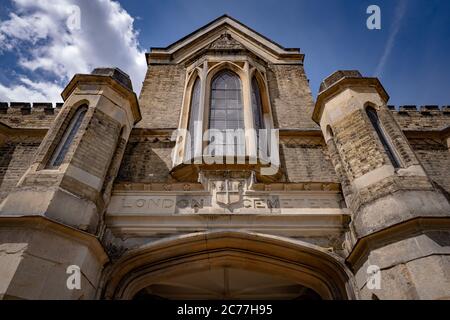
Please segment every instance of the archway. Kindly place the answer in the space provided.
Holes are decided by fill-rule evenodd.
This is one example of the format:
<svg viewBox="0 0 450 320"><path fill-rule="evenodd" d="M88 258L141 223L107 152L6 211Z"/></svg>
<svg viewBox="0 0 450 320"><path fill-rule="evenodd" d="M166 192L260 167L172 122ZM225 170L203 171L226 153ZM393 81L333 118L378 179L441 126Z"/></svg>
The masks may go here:
<svg viewBox="0 0 450 320"><path fill-rule="evenodd" d="M248 232L226 231L216 231L182 235L160 240L129 252L116 262L104 275L104 288L101 298L110 299L157 298L172 299L355 299L352 275L339 257L311 244L283 237Z"/></svg>

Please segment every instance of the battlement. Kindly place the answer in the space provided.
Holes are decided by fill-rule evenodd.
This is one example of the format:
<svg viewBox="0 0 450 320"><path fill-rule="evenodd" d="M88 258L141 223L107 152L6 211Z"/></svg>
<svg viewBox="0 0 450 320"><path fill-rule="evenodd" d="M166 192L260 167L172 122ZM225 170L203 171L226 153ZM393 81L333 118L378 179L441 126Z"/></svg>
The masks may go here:
<svg viewBox="0 0 450 320"><path fill-rule="evenodd" d="M431 105L424 105L420 106L414 105L402 105L397 107L392 105L388 105L388 108L393 111L396 111L400 113L404 113L413 112L417 111L425 114L432 111L439 111L445 113L450 113L450 105L445 106Z"/></svg>
<svg viewBox="0 0 450 320"><path fill-rule="evenodd" d="M397 107L392 105L388 105L389 110L393 112L394 117L403 130L420 130L427 131L442 130L449 126L450 126L450 106L426 105L419 106L415 105L404 105Z"/></svg>
<svg viewBox="0 0 450 320"><path fill-rule="evenodd" d="M41 102L0 102L0 121L9 126L15 128L49 128L51 124L63 105L63 103ZM392 111L394 117L403 130L407 130L440 131L450 126L450 105L441 106L435 105L424 105L420 106L414 105L404 105L398 106L388 105L388 109Z"/></svg>
<svg viewBox="0 0 450 320"><path fill-rule="evenodd" d="M0 113L4 114L9 112L13 110L20 110L24 114L29 114L33 111L40 111L42 110L52 114L56 111L63 106L63 103L55 103L54 107L52 102L0 102Z"/></svg>
<svg viewBox="0 0 450 320"><path fill-rule="evenodd" d="M0 102L0 122L1 122L13 128L49 128L51 124L63 105L63 103L39 102Z"/></svg>

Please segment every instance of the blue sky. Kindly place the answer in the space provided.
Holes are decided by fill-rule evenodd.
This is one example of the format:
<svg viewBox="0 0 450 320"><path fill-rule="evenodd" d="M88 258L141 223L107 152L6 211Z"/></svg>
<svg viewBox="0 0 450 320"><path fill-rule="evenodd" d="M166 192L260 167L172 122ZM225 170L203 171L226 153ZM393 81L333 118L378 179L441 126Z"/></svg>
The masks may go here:
<svg viewBox="0 0 450 320"><path fill-rule="evenodd" d="M70 34L64 40L58 39L60 33L50 31L58 26L65 28L61 23L67 16L64 8L56 9L46 0L39 1L39 6L30 0L1 0L0 21L0 99L17 98L29 94L34 98L52 98L74 72L83 72L97 65L118 65L131 75L138 90L145 68L143 53L151 47L166 46L221 15L226 13L285 47L299 47L305 55L305 68L315 98L321 79L338 69L357 69L367 76L378 76L391 96L390 104L427 104L450 105L450 0L392 0L388 1L330 0L266 1L238 0L140 1L136 0L120 1L120 5L112 3L108 0L60 0L62 4L75 4L81 7L81 31L75 35ZM381 30L370 30L366 28L367 6L375 4L381 8ZM14 27L28 31L29 37L15 31ZM47 85L50 89L51 95L44 94ZM7 94L8 89L15 90L13 95ZM35 12L45 13L35 18ZM44 23L51 27L40 28ZM46 21L59 18L58 22ZM22 100L31 100L24 96Z"/></svg>

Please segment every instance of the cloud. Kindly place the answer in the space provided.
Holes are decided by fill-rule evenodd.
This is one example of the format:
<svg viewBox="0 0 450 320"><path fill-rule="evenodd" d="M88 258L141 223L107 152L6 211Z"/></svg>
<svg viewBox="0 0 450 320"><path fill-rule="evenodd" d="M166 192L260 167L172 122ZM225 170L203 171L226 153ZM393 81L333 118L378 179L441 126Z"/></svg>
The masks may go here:
<svg viewBox="0 0 450 320"><path fill-rule="evenodd" d="M18 65L31 75L34 80L21 75L16 84L10 85L0 84L0 98L10 100L30 100L34 97L46 98L50 100L55 100L55 91L59 90L58 96L63 87L75 73L89 73L94 67L118 67L129 74L133 83L134 90L139 93L146 70L146 64L144 52L140 47L137 38L138 34L134 27L134 19L121 6L118 2L107 0L39 0L12 0L15 10L9 14L8 20L0 21L0 48L5 51L10 51L16 53ZM55 78L56 82L48 81Z"/></svg>
<svg viewBox="0 0 450 320"><path fill-rule="evenodd" d="M384 69L395 43L398 33L399 33L403 18L405 15L407 7L407 0L400 0L395 10L394 19L393 23L389 31L389 36L384 49L383 53L375 70L375 76L377 77L381 76L384 71Z"/></svg>
<svg viewBox="0 0 450 320"><path fill-rule="evenodd" d="M55 83L42 81L40 82L34 82L26 78L21 78L20 83L12 86L7 86L0 84L0 99L3 101L22 101L45 102L49 101L56 102L61 101L60 94L63 88Z"/></svg>

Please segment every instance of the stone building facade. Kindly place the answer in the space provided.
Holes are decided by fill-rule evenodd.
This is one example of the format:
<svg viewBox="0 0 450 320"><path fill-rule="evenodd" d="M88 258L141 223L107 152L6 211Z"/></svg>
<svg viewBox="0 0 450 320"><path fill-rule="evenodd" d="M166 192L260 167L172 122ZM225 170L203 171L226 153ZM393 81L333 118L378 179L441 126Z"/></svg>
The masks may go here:
<svg viewBox="0 0 450 320"><path fill-rule="evenodd" d="M62 93L64 104L11 102L0 105L0 298L8 299L450 299L450 106L387 106L389 96L378 79L363 76L357 71L337 71L324 80L314 103L303 65L304 55L297 48L284 48L230 17L223 16L165 48L153 48L146 55L148 70L139 99L133 91L129 77L117 68L97 68L90 74L76 74ZM207 129L243 129L244 134L222 143L227 148L245 150L220 163L230 152L206 151L214 142L202 139ZM264 134L250 129L265 129L271 159L260 153ZM80 287L70 289L67 285L79 269Z"/></svg>

